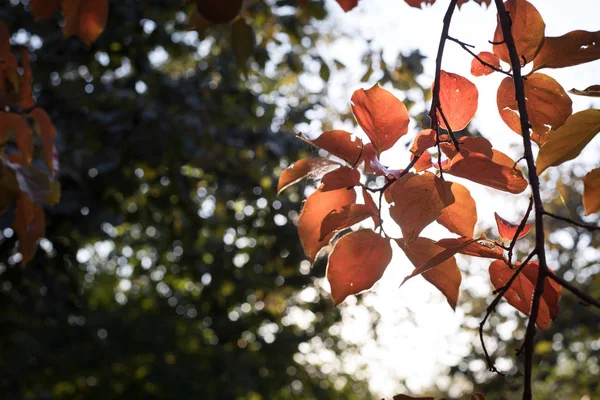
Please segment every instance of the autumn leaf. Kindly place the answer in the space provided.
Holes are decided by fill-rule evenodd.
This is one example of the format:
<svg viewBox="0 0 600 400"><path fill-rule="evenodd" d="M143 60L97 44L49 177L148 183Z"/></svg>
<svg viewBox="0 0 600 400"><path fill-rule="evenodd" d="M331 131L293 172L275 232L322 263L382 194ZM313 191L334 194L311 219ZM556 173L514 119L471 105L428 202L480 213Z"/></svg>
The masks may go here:
<svg viewBox="0 0 600 400"><path fill-rule="evenodd" d="M358 4L358 0L336 0L337 2L345 12L347 12L351 10L357 6Z"/></svg>
<svg viewBox="0 0 600 400"><path fill-rule="evenodd" d="M416 163L415 162L414 168L416 172L421 172L426 170L432 167L433 165L432 159L430 154L427 152L423 152L420 156ZM415 156L413 154L411 157L411 162Z"/></svg>
<svg viewBox="0 0 600 400"><path fill-rule="evenodd" d="M360 183L360 172L356 169L343 166L325 174L322 178L322 186L321 190L325 192L326 191L334 190L344 188L350 188L355 186Z"/></svg>
<svg viewBox="0 0 600 400"><path fill-rule="evenodd" d="M388 239L383 238L371 230L361 230L344 235L335 245L329 257L326 275L331 287L331 293L335 305L339 305L348 296L370 289L382 276L392 257L392 250Z"/></svg>
<svg viewBox="0 0 600 400"><path fill-rule="evenodd" d="M460 75L441 71L440 76L440 107L452 131L458 131L464 129L475 115L478 105L478 91L475 85L467 79ZM440 125L444 128L448 128L442 116L438 109L438 118Z"/></svg>
<svg viewBox="0 0 600 400"><path fill-rule="evenodd" d="M34 147L33 134L31 127L22 115L12 113L0 112L0 143L5 143L11 133L13 133L17 147L28 164L32 161Z"/></svg>
<svg viewBox="0 0 600 400"><path fill-rule="evenodd" d="M484 5L488 6L490 5L492 0L470 0L472 1L480 5L486 4ZM460 9L462 5L469 2L469 0L458 0L457 3L458 8Z"/></svg>
<svg viewBox="0 0 600 400"><path fill-rule="evenodd" d="M31 12L35 19L47 19L51 18L56 11L60 8L61 0L30 0L30 6Z"/></svg>
<svg viewBox="0 0 600 400"><path fill-rule="evenodd" d="M352 204L345 206L340 210L332 210L324 219L321 225L321 231L319 240L322 240L333 232L348 228L370 217L378 216L377 215L370 206L363 204Z"/></svg>
<svg viewBox="0 0 600 400"><path fill-rule="evenodd" d="M600 97L600 85L592 85L583 90L579 90L574 88L570 90L569 89L569 93L582 96L595 97Z"/></svg>
<svg viewBox="0 0 600 400"><path fill-rule="evenodd" d="M559 68L577 65L600 59L600 31L595 32L591 32L580 30L575 30L558 37L546 37L544 44L539 53L533 61L533 71L543 68Z"/></svg>
<svg viewBox="0 0 600 400"><path fill-rule="evenodd" d="M373 173L379 176L393 176L392 172L383 165L380 160L378 156L377 152L372 143L368 143L364 146L359 163L360 165L364 160L364 173Z"/></svg>
<svg viewBox="0 0 600 400"><path fill-rule="evenodd" d="M478 77L488 75L496 71L495 70L484 64L476 58L473 58L471 65L471 74ZM500 67L500 60L497 55L493 54L494 53L484 51L479 53L478 57L485 62L499 69Z"/></svg>
<svg viewBox="0 0 600 400"><path fill-rule="evenodd" d="M437 137L435 130L431 129L426 129L419 132L415 138L411 147L410 152L416 155L420 155L428 149L435 146Z"/></svg>
<svg viewBox="0 0 600 400"><path fill-rule="evenodd" d="M340 189L326 192L318 190L308 197L300 214L298 221L298 233L306 255L312 262L321 248L328 244L333 234L327 236L321 240L321 226L324 219L331 211L340 211L344 206L355 203L356 199L356 194L355 190Z"/></svg>
<svg viewBox="0 0 600 400"><path fill-rule="evenodd" d="M370 193L363 187L362 190L363 197L365 205L367 205L372 213L372 219L375 226L379 226L382 222L379 216L379 209L372 197Z"/></svg>
<svg viewBox="0 0 600 400"><path fill-rule="evenodd" d="M243 0L196 0L197 11L209 21L216 24L223 24L232 21L241 11Z"/></svg>
<svg viewBox="0 0 600 400"><path fill-rule="evenodd" d="M474 233L474 229L477 222L477 211L476 204L468 189L462 185L455 182L451 182L451 190L455 199L454 203L444 208L441 215L436 221L452 232L461 236L472 237Z"/></svg>
<svg viewBox="0 0 600 400"><path fill-rule="evenodd" d="M600 167L591 171L585 175L583 182L584 182L583 201L586 216L600 211Z"/></svg>
<svg viewBox="0 0 600 400"><path fill-rule="evenodd" d="M460 149L467 150L471 152L480 153L491 159L494 154L490 141L483 137L472 137L464 136L458 139ZM456 149L453 144L449 143L441 143L440 146L443 153L450 159L451 159L458 153Z"/></svg>
<svg viewBox="0 0 600 400"><path fill-rule="evenodd" d="M37 107L29 113L29 117L33 120L33 130L37 135L41 137L43 149L43 158L48 168L51 172L55 172L54 158L56 130L50 118L44 109Z"/></svg>
<svg viewBox="0 0 600 400"><path fill-rule="evenodd" d="M423 5L430 5L434 4L436 0L405 0L406 3L410 6L416 8L422 8Z"/></svg>
<svg viewBox="0 0 600 400"><path fill-rule="evenodd" d="M308 139L299 134L298 137L306 142L310 143L344 160L354 167L358 163L364 146L361 140L357 138L353 139L351 133L341 130L334 130L332 131L325 132L315 139Z"/></svg>
<svg viewBox="0 0 600 400"><path fill-rule="evenodd" d="M340 164L334 161L324 158L305 158L297 161L290 167L283 171L279 179L277 191L278 196L282 191L305 178L319 179L329 172L334 170L340 167Z"/></svg>
<svg viewBox="0 0 600 400"><path fill-rule="evenodd" d="M455 199L451 189L451 183L445 181L430 172L426 172L421 175L409 173L397 180L390 188L393 204L390 210L390 215L400 227L405 241L409 244L416 239L422 230L441 215L444 208L454 203Z"/></svg>
<svg viewBox="0 0 600 400"><path fill-rule="evenodd" d="M378 154L390 148L395 144L397 140L408 132L409 116L405 105L398 99L388 91L376 84L371 88L367 90L361 89L355 91L351 99L352 105L352 109L357 121L371 141L377 153Z"/></svg>
<svg viewBox="0 0 600 400"><path fill-rule="evenodd" d="M519 227L519 224L514 224L499 216L498 213L494 213L497 226L500 237L504 240L513 240L517 231ZM519 234L517 238L518 239L522 238L529 233L531 229L531 225L527 223L524 228Z"/></svg>
<svg viewBox="0 0 600 400"><path fill-rule="evenodd" d="M95 42L104 30L108 19L109 5L107 0L84 0L80 2L79 21L79 30L78 35L85 44L89 45Z"/></svg>
<svg viewBox="0 0 600 400"><path fill-rule="evenodd" d="M535 73L527 77L524 82L527 111L532 129L531 139L541 145L547 140L547 134L563 125L572 112L572 101L561 85L552 78L544 74ZM497 94L497 104L500 115L504 122L515 132L521 134L520 116L518 110L513 81L512 77L507 77L500 84Z"/></svg>
<svg viewBox="0 0 600 400"><path fill-rule="evenodd" d="M457 248L459 254L485 258L502 259L504 252L502 248L490 243L490 247L482 244L477 241L473 241L470 237L462 237L458 238L452 238L442 239L436 242L438 245L446 249ZM467 246L462 246L465 242Z"/></svg>
<svg viewBox="0 0 600 400"><path fill-rule="evenodd" d="M535 262L531 262L525 266L521 272L515 279L504 295L508 303L527 316L530 315L532 301L539 269L539 264ZM556 316L558 312L558 302L563 288L547 277L544 284L544 291L540 300L538 313L536 324L540 329L546 328ZM496 260L490 264L489 271L490 275L490 279L494 288L498 289L506 286L509 280L516 270L511 269L509 265L503 260Z"/></svg>
<svg viewBox="0 0 600 400"><path fill-rule="evenodd" d="M44 234L45 230L45 216L43 210L40 205L33 202L25 193L21 192L17 204L15 213L14 226L15 231L19 239L19 251L22 255L21 265L24 265L31 261L35 255L37 242Z"/></svg>
<svg viewBox="0 0 600 400"><path fill-rule="evenodd" d="M455 310L459 294L459 289L462 278L453 255L440 263L436 267L422 273L422 276L444 294L450 306ZM409 246L404 239L400 239L396 240L399 246L404 252L415 268L424 264L432 258L446 250L430 239L421 237L416 238Z"/></svg>
<svg viewBox="0 0 600 400"><path fill-rule="evenodd" d="M535 7L530 3L524 0L507 0L504 5L511 18L511 31L519 58L527 63L531 62L539 52L544 42L545 24L542 17ZM510 63L510 56L504 38L499 20L493 38L493 51L503 62Z"/></svg>
<svg viewBox="0 0 600 400"><path fill-rule="evenodd" d="M546 143L541 147L537 157L537 174L539 175L549 167L559 165L578 156L583 149L596 135L600 130L600 110L594 109L587 110L575 113L568 118L565 124L550 134Z"/></svg>
<svg viewBox="0 0 600 400"><path fill-rule="evenodd" d="M400 394L399 395L395 395L393 398L393 400L436 400L432 397L414 397L406 395Z"/></svg>

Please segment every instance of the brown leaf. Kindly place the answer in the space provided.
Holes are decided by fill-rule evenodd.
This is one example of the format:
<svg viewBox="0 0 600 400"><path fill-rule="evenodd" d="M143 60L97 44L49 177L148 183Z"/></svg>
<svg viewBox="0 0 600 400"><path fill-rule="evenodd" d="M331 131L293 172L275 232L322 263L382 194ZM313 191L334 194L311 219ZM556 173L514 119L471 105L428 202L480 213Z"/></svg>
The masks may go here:
<svg viewBox="0 0 600 400"><path fill-rule="evenodd" d="M496 71L495 70L484 64L480 62L477 58L473 58L471 65L471 74L478 77L488 75ZM500 68L500 60L497 55L490 52L485 51L479 53L478 56L480 59L496 68Z"/></svg>
<svg viewBox="0 0 600 400"><path fill-rule="evenodd" d="M306 255L312 262L321 248L328 244L333 234L331 234L321 240L320 241L322 220L333 210L340 211L345 206L356 202L356 193L354 190L340 189L327 192L323 192L318 190L309 196L305 203L298 220L298 234Z"/></svg>
<svg viewBox="0 0 600 400"><path fill-rule="evenodd" d="M440 106L446 119L450 125L451 130L456 131L464 129L475 115L478 107L478 91L475 85L467 79L460 75L441 71L440 78ZM441 127L447 128L446 124L438 110L438 118Z"/></svg>
<svg viewBox="0 0 600 400"><path fill-rule="evenodd" d="M435 267L424 272L422 276L431 283L443 293L451 307L455 310L459 294L459 289L462 278L453 254ZM419 237L408 246L404 239L397 239L398 246L403 250L407 257L416 268L426 263L430 260L446 250L430 239Z"/></svg>
<svg viewBox="0 0 600 400"><path fill-rule="evenodd" d="M340 210L332 210L324 219L321 225L321 231L319 240L322 240L330 234L352 226L370 217L378 216L368 205L360 204L351 204L346 206L345 206Z"/></svg>
<svg viewBox="0 0 600 400"><path fill-rule="evenodd" d="M574 88L570 90L569 89L569 93L577 95L592 97L600 97L600 85L592 85L583 90L579 90Z"/></svg>
<svg viewBox="0 0 600 400"><path fill-rule="evenodd" d="M455 182L451 182L451 191L456 201L442 210L442 214L436 221L452 232L464 237L472 237L474 233L474 229L477 222L477 211L476 204L469 191L466 187Z"/></svg>
<svg viewBox="0 0 600 400"><path fill-rule="evenodd" d="M67 38L78 33L80 28L80 21L79 14L80 16L81 3L86 0L62 0L62 8L64 19L64 24L62 28L63 36Z"/></svg>
<svg viewBox="0 0 600 400"><path fill-rule="evenodd" d="M405 0L406 3L410 6L416 8L422 8L422 5L430 5L434 4L436 0Z"/></svg>
<svg viewBox="0 0 600 400"><path fill-rule="evenodd" d="M371 88L367 90L361 89L355 91L351 99L352 105L352 109L357 121L369 138L378 154L390 148L395 144L397 140L408 132L409 116L405 105L398 99L388 91L376 84Z"/></svg>
<svg viewBox="0 0 600 400"><path fill-rule="evenodd" d="M500 237L504 240L513 240L520 224L514 224L508 221L501 217L496 213L494 213L497 226ZM516 239L520 239L529 233L531 229L531 225L526 223L523 230Z"/></svg>
<svg viewBox="0 0 600 400"><path fill-rule="evenodd" d="M21 265L24 265L31 261L35 255L37 242L44 234L45 230L45 218L43 210L40 205L33 202L25 193L21 192L16 206L14 225L15 231L19 239L19 251L22 255Z"/></svg>
<svg viewBox="0 0 600 400"><path fill-rule="evenodd" d="M337 2L345 12L347 12L351 10L357 6L358 4L358 0L336 0Z"/></svg>
<svg viewBox="0 0 600 400"><path fill-rule="evenodd" d="M454 203L455 199L451 189L451 184L439 178L430 172L426 172L421 175L409 173L400 178L390 187L393 204L390 210L390 215L401 228L406 243L409 244L416 239L422 230L441 215L444 208Z"/></svg>
<svg viewBox="0 0 600 400"><path fill-rule="evenodd" d="M492 247L486 246L476 241L474 243L471 238L467 237L460 237L462 238L442 239L437 242L437 244L442 247L447 249L454 248L459 248L458 254L460 254L478 257L498 259L503 259L503 250L500 246L491 245ZM460 245L464 243L468 243L464 248Z"/></svg>
<svg viewBox="0 0 600 400"><path fill-rule="evenodd" d="M49 170L55 173L54 159L56 130L50 118L44 109L37 107L29 113L29 117L33 119L33 129L36 134L41 137L43 149L43 158Z"/></svg>
<svg viewBox="0 0 600 400"><path fill-rule="evenodd" d="M551 319L554 320L558 314L559 310L558 303L562 294L562 286L552 279L546 278L544 285L544 289L542 294L542 298L548 306ZM539 262L530 262L522 271L526 278L535 285L537 281L539 268ZM548 270L548 273L554 274L553 270Z"/></svg>
<svg viewBox="0 0 600 400"><path fill-rule="evenodd" d="M534 73L524 81L527 111L532 129L531 139L541 145L547 140L547 134L563 125L572 112L572 101L561 85L552 78L544 74ZM497 104L500 115L505 123L515 132L521 134L520 118L515 94L513 81L512 77L507 77L500 84L497 94Z"/></svg>
<svg viewBox="0 0 600 400"><path fill-rule="evenodd" d="M31 12L35 19L48 19L52 17L54 13L58 10L60 6L61 0L30 0L30 6Z"/></svg>
<svg viewBox="0 0 600 400"><path fill-rule="evenodd" d="M511 29L520 62L524 60L528 63L532 61L538 53L544 43L545 24L542 17L535 7L530 3L524 0L508 0L504 3L506 9L510 16L512 23ZM504 38L500 21L498 21L493 40L497 44L493 45L493 51L503 62L510 63L510 58L506 44L504 42Z"/></svg>
<svg viewBox="0 0 600 400"><path fill-rule="evenodd" d="M79 18L79 30L78 35L85 44L89 45L95 42L104 30L108 19L109 5L107 0L83 0L81 2Z"/></svg>
<svg viewBox="0 0 600 400"><path fill-rule="evenodd" d="M363 198L365 203L369 208L373 214L372 219L375 225L375 226L379 226L382 222L379 216L379 209L372 197L370 193L363 187L362 190Z"/></svg>
<svg viewBox="0 0 600 400"><path fill-rule="evenodd" d="M468 150L468 151L482 154L489 158L492 158L494 153L492 148L492 144L486 138L482 137L473 137L463 136L458 140L460 149ZM451 160L457 153L457 152L453 144L449 143L441 143L440 145L443 153Z"/></svg>
<svg viewBox="0 0 600 400"><path fill-rule="evenodd" d="M334 131L323 132L318 138L311 140L304 137L300 134L298 136L299 138L320 148L344 160L353 166L358 164L364 146L362 141L358 138L353 139L350 133L342 130L332 130Z"/></svg>
<svg viewBox="0 0 600 400"><path fill-rule="evenodd" d="M323 185L321 189L323 192L327 191L345 188L350 188L355 186L359 184L360 180L360 172L356 169L343 166L339 168L327 173L322 177L322 181Z"/></svg>
<svg viewBox="0 0 600 400"><path fill-rule="evenodd" d="M233 20L241 11L243 0L196 0L197 11L209 21L216 24L224 24Z"/></svg>
<svg viewBox="0 0 600 400"><path fill-rule="evenodd" d="M329 172L334 170L340 167L340 164L331 160L324 158L308 158L299 160L282 172L278 183L277 194L280 194L282 191L305 178L319 179Z"/></svg>
<svg viewBox="0 0 600 400"><path fill-rule="evenodd" d="M339 305L346 297L369 289L380 279L391 260L392 250L388 239L383 238L371 230L361 230L344 235L335 245L329 259L327 269L327 278L331 286L331 293L335 305Z"/></svg>
<svg viewBox="0 0 600 400"><path fill-rule="evenodd" d="M14 135L15 141L19 150L28 164L32 161L34 145L33 140L33 133L30 126L22 115L4 112L0 112L0 143L5 143L11 133Z"/></svg>
<svg viewBox="0 0 600 400"><path fill-rule="evenodd" d="M432 167L433 165L432 159L430 154L427 152L423 152L417 161L414 166L416 172L421 172L426 170ZM411 154L411 162L415 156Z"/></svg>
<svg viewBox="0 0 600 400"><path fill-rule="evenodd" d="M584 179L583 204L585 211L586 216L600 211L600 168L596 168L585 175Z"/></svg>
<svg viewBox="0 0 600 400"><path fill-rule="evenodd" d="M580 30L576 30L558 37L546 37L544 44L539 53L533 61L533 71L543 68L559 68L577 65L600 59L600 31L595 32L591 32Z"/></svg>
<svg viewBox="0 0 600 400"><path fill-rule="evenodd" d="M411 149L410 147L410 152L416 155L420 155L428 149L436 145L436 132L432 129L426 129L419 132L415 138L413 142Z"/></svg>
<svg viewBox="0 0 600 400"><path fill-rule="evenodd" d="M412 397L407 395L399 394L400 395L395 395L393 398L393 400L436 400L432 397Z"/></svg>
<svg viewBox="0 0 600 400"><path fill-rule="evenodd" d="M381 164L377 152L372 143L368 143L364 146L359 164L364 161L364 173L373 173L380 176L389 176L393 175L391 171Z"/></svg>

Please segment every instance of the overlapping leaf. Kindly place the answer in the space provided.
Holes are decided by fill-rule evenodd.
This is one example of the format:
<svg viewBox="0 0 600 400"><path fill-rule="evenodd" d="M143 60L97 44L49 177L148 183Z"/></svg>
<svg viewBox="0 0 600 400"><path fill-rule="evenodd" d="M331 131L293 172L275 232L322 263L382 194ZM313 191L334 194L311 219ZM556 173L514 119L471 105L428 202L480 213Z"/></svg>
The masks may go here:
<svg viewBox="0 0 600 400"><path fill-rule="evenodd" d="M346 297L369 289L380 279L391 260L392 250L388 239L383 238L371 230L361 230L344 235L335 245L333 250L329 257L327 269L327 278L330 284L332 297L335 305L341 304Z"/></svg>
<svg viewBox="0 0 600 400"><path fill-rule="evenodd" d="M389 92L376 84L368 90L360 89L354 92L351 99L352 105L352 109L357 121L369 138L378 154L390 148L395 144L397 140L408 132L409 116L405 105L393 95Z"/></svg>
<svg viewBox="0 0 600 400"><path fill-rule="evenodd" d="M515 236L519 228L519 224L514 224L501 217L496 213L494 213L497 226L500 237L505 240L512 240ZM520 232L517 238L518 239L522 238L529 233L531 229L531 225L527 223L524 225L524 229Z"/></svg>
<svg viewBox="0 0 600 400"><path fill-rule="evenodd" d="M576 30L558 37L546 37L544 44L540 51L533 61L533 71L543 68L559 68L577 65L600 59L600 31L595 32L591 32L580 30Z"/></svg>
<svg viewBox="0 0 600 400"><path fill-rule="evenodd" d="M475 115L478 107L478 91L475 85L467 79L460 75L441 71L440 76L440 107L446 120L450 126L451 130L456 131L464 129ZM448 128L442 116L438 110L438 117L440 125L444 128Z"/></svg>
<svg viewBox="0 0 600 400"><path fill-rule="evenodd" d="M330 234L337 231L347 228L364 220L371 217L377 217L377 212L372 209L369 205L361 204L352 204L344 206L341 210L332 210L324 219L321 225L321 231L319 240L322 240Z"/></svg>
<svg viewBox="0 0 600 400"><path fill-rule="evenodd" d="M582 96L593 97L600 97L600 85L592 85L583 90L573 89L569 90L569 93Z"/></svg>
<svg viewBox="0 0 600 400"><path fill-rule="evenodd" d="M364 146L361 140L357 138L353 139L350 133L342 130L332 130L334 131L323 132L318 138L310 140L300 135L297 136L305 141L314 145L344 160L353 166L358 164Z"/></svg>
<svg viewBox="0 0 600 400"><path fill-rule="evenodd" d="M43 157L48 169L52 172L56 172L57 167L56 167L54 162L55 144L56 130L50 118L44 109L37 107L29 113L29 117L33 120L33 131L41 138L43 149Z"/></svg>
<svg viewBox="0 0 600 400"><path fill-rule="evenodd" d="M451 182L451 190L455 200L454 203L444 208L441 215L436 221L452 232L461 236L472 237L477 220L477 210L475 201L466 187L455 182Z"/></svg>
<svg viewBox="0 0 600 400"><path fill-rule="evenodd" d="M471 65L471 74L475 76L483 76L488 75L494 72L495 70L484 64L476 58L473 58ZM488 64L496 68L500 68L500 60L498 56L490 52L485 51L479 53L478 56L479 58Z"/></svg>
<svg viewBox="0 0 600 400"><path fill-rule="evenodd" d="M544 74L534 73L528 77L524 82L527 111L532 129L531 139L541 145L547 140L547 134L563 125L572 112L572 101L561 85L552 78ZM505 123L515 132L521 134L520 116L518 110L513 81L512 77L507 77L500 84L497 94L497 104L500 115Z"/></svg>
<svg viewBox="0 0 600 400"><path fill-rule="evenodd" d="M379 226L382 222L379 216L379 211L378 207L370 194L363 186L362 191L364 202L369 208L372 214L373 214L372 219L375 226Z"/></svg>
<svg viewBox="0 0 600 400"><path fill-rule="evenodd" d="M321 190L324 191L334 190L344 188L350 188L355 186L359 184L360 180L360 172L356 169L351 168L343 166L325 174L322 178L322 183L323 185Z"/></svg>
<svg viewBox="0 0 600 400"><path fill-rule="evenodd" d="M416 155L420 155L428 149L436 145L436 132L432 129L426 129L419 132L415 138L411 147L410 152Z"/></svg>
<svg viewBox="0 0 600 400"><path fill-rule="evenodd" d="M31 261L35 255L37 242L45 234L45 216L42 207L38 204L34 203L25 193L21 192L18 200L15 214L14 227L16 233L19 239L19 251L22 255L21 263L24 265Z"/></svg>
<svg viewBox="0 0 600 400"><path fill-rule="evenodd" d="M345 12L347 12L351 10L357 6L358 4L358 0L336 0L337 2Z"/></svg>
<svg viewBox="0 0 600 400"><path fill-rule="evenodd" d="M436 242L438 245L446 249L458 249L456 253L477 257L497 259L503 259L504 252L502 248L491 244L488 246L482 244L468 237L461 237L459 238L454 238L442 239ZM463 244L467 244L464 247Z"/></svg>
<svg viewBox="0 0 600 400"><path fill-rule="evenodd" d="M538 175L551 166L556 166L561 164L578 156L583 149L596 135L600 130L600 110L594 109L587 110L575 113L568 118L565 124L555 131L550 134L547 141L540 149L536 162Z"/></svg>
<svg viewBox="0 0 600 400"><path fill-rule="evenodd" d="M393 204L390 210L390 215L400 227L405 241L408 245L417 238L420 232L428 225L435 220L442 214L442 210L454 203L455 199L451 189L451 184L426 171L423 175L409 173L400 178L390 187Z"/></svg>
<svg viewBox="0 0 600 400"><path fill-rule="evenodd" d="M341 167L340 164L334 161L324 158L305 158L297 161L290 167L283 171L279 179L278 184L277 192L279 195L282 191L305 178L319 179L329 172Z"/></svg>
<svg viewBox="0 0 600 400"><path fill-rule="evenodd" d="M583 203L585 211L585 215L589 215L600 211L600 168L596 168L584 176L584 182Z"/></svg>

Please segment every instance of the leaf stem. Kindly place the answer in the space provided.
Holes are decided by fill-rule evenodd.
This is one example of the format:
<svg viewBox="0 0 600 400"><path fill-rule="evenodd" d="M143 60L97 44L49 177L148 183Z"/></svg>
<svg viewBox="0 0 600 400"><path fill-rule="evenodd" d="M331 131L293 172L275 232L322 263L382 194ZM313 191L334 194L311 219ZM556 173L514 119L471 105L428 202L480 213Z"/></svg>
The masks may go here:
<svg viewBox="0 0 600 400"><path fill-rule="evenodd" d="M506 75L512 77L513 75L509 72L508 72L485 61L471 50L470 48L474 48L475 46L468 44L453 37L449 36L448 35L448 39L460 45L463 49L471 55L482 64L495 71Z"/></svg>
<svg viewBox="0 0 600 400"><path fill-rule="evenodd" d="M528 219L533 207L533 199L534 198L530 197L529 205L527 210L518 227L512 239L508 249L508 257L509 265L512 265L512 259L513 251L519 236L524 229Z"/></svg>

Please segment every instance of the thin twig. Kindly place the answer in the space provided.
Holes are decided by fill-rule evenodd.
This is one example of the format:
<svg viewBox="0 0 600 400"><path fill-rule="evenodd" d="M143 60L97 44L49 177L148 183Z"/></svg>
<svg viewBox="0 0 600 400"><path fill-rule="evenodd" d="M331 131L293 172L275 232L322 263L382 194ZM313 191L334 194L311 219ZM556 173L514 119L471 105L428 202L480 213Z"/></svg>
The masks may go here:
<svg viewBox="0 0 600 400"><path fill-rule="evenodd" d="M544 288L545 279L549 274L545 252L544 223L543 219L544 209L540 191L539 180L536 173L535 160L533 154L530 133L530 125L524 88L524 82L521 72L521 64L511 30L512 22L502 0L495 0L496 6L504 40L509 53L514 85L520 120L520 126L523 139L524 155L527 162L529 179L535 206L535 231L536 235L535 246L539 262L538 276L536 281L530 315L526 330L524 345L525 351L524 383L523 400L532 400L532 374L534 349L535 325L539 311L540 301Z"/></svg>
<svg viewBox="0 0 600 400"><path fill-rule="evenodd" d="M529 205L527 210L518 227L516 232L512 239L508 249L508 257L509 265L512 265L512 257L514 248L519 236L524 229L528 219L533 207L533 199L534 198L530 197Z"/></svg>
<svg viewBox="0 0 600 400"><path fill-rule="evenodd" d="M594 307L600 308L600 302L589 295L585 293L570 283L566 281L562 278L554 274L549 274L548 277L556 282L571 292L580 299L586 304L596 306Z"/></svg>
<svg viewBox="0 0 600 400"><path fill-rule="evenodd" d="M544 211L544 215L547 215L558 220L560 220L576 226L579 227L592 231L600 230L600 227L598 226L587 224L577 222L569 218L560 216L546 211Z"/></svg>
<svg viewBox="0 0 600 400"><path fill-rule="evenodd" d="M442 106L438 106L438 111L439 111L443 121L445 125L454 146L457 152L460 152L459 142L458 141L454 134L446 117L441 107Z"/></svg>
<svg viewBox="0 0 600 400"><path fill-rule="evenodd" d="M468 44L450 36L448 36L448 39L458 44L466 51L482 64L495 71L506 75L512 77L512 74L483 60L480 56L476 54L469 48L474 48L475 46Z"/></svg>

